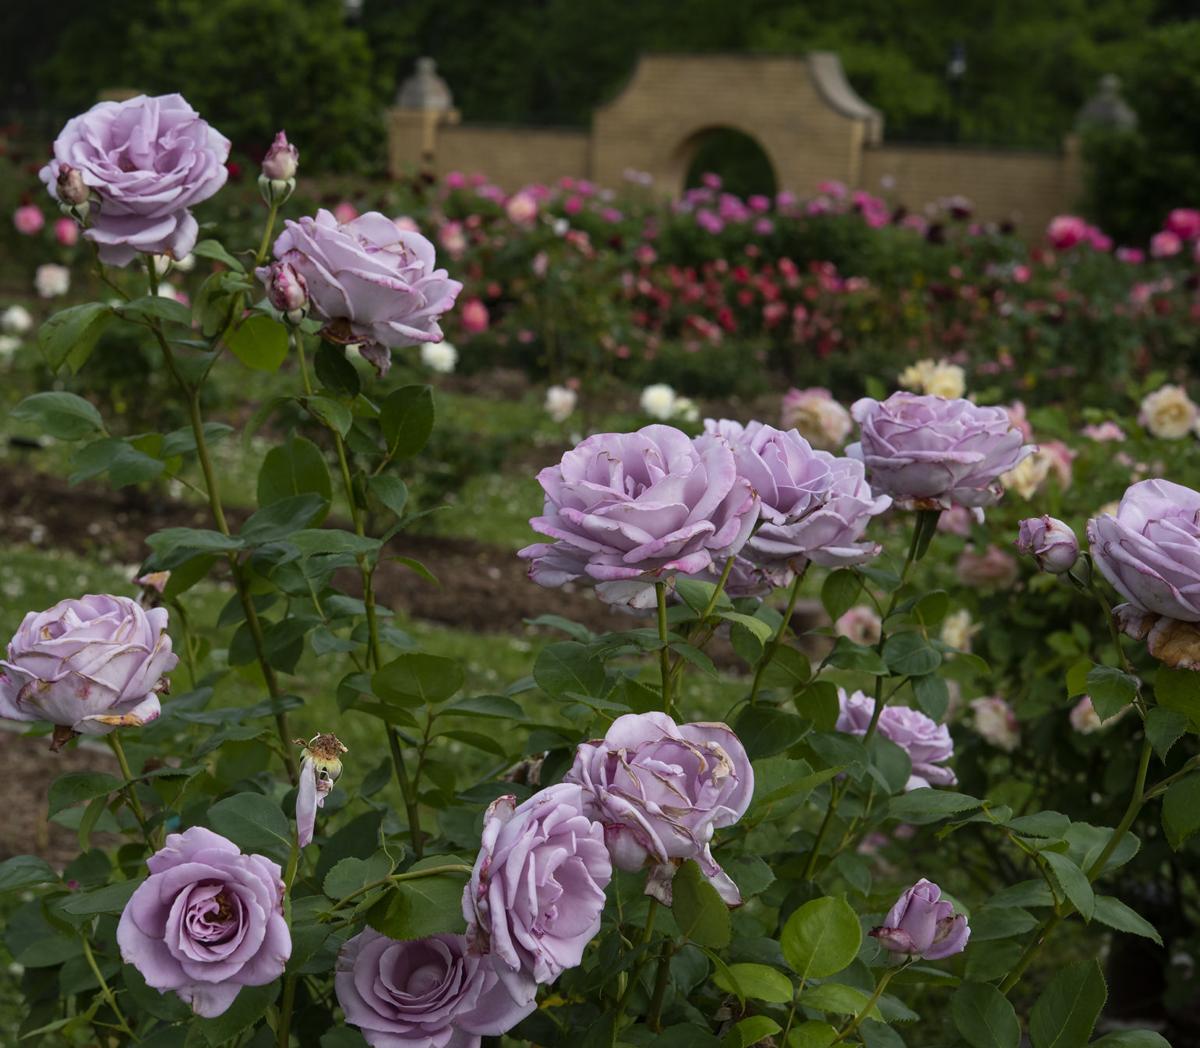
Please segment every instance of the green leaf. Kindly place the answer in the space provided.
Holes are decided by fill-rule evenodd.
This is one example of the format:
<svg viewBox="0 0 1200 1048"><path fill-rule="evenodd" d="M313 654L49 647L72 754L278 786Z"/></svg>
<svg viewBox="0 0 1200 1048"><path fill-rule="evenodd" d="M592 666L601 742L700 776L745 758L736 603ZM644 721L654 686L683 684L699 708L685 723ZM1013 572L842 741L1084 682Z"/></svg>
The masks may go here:
<svg viewBox="0 0 1200 1048"><path fill-rule="evenodd" d="M788 1038L787 1048L828 1048L837 1041L837 1030L829 1024L818 1020L810 1020L794 1026Z"/></svg>
<svg viewBox="0 0 1200 1048"><path fill-rule="evenodd" d="M791 914L786 923L780 940L785 960L802 979L825 978L843 970L854 960L861 945L861 928L854 910L840 897L822 897L806 903Z"/></svg>
<svg viewBox="0 0 1200 1048"><path fill-rule="evenodd" d="M729 975L736 981L736 986L745 998L764 1001L770 1003L790 1003L794 993L792 982L787 976L777 970L766 965L750 963L737 963L728 966L727 972L718 972L714 974L713 981L716 985L727 992L736 993L734 982L730 980Z"/></svg>
<svg viewBox="0 0 1200 1048"><path fill-rule="evenodd" d="M799 996L800 1006L828 1013L851 1015L857 1014L867 1003L869 998L866 993L854 987L837 983L828 982L806 991ZM877 1006L873 1006L867 1015L879 1020L881 1016Z"/></svg>
<svg viewBox="0 0 1200 1048"><path fill-rule="evenodd" d="M733 611L726 611L722 610L717 612L716 617L720 619L742 627L750 632L761 644L765 644L773 635L771 627L764 621L756 617Z"/></svg>
<svg viewBox="0 0 1200 1048"><path fill-rule="evenodd" d="M672 883L672 912L682 934L699 945L721 950L729 944L731 937L731 923L728 907L693 860L688 860L677 871Z"/></svg>
<svg viewBox="0 0 1200 1048"><path fill-rule="evenodd" d="M88 444L77 450L72 459L73 471L69 478L69 483L74 485L108 472L112 485L117 488L146 481L160 475L165 470L165 463L134 446L129 438L105 438Z"/></svg>
<svg viewBox="0 0 1200 1048"><path fill-rule="evenodd" d="M27 855L17 855L0 863L0 894L23 890L42 884L58 883L59 878L52 868L43 860L35 856Z"/></svg>
<svg viewBox="0 0 1200 1048"><path fill-rule="evenodd" d="M338 401L326 396L315 395L306 397L302 400L305 408L330 429L344 437L348 434L353 422L352 412L343 404Z"/></svg>
<svg viewBox="0 0 1200 1048"><path fill-rule="evenodd" d="M822 585L821 600L824 607L831 620L836 621L855 604L862 587L862 580L858 573L848 568L836 570L829 574Z"/></svg>
<svg viewBox="0 0 1200 1048"><path fill-rule="evenodd" d="M398 478L384 474L370 477L368 483L369 492L398 517L402 516L407 502L408 490L404 482Z"/></svg>
<svg viewBox="0 0 1200 1048"><path fill-rule="evenodd" d="M97 409L88 401L74 394L63 392L42 392L26 397L11 410L11 419L36 425L44 434L65 440L76 440L104 431L103 421Z"/></svg>
<svg viewBox="0 0 1200 1048"><path fill-rule="evenodd" d="M405 705L412 701L422 704L437 704L453 696L465 684L465 672L458 660L422 653L406 653L385 664L372 676L372 688L375 694L386 701Z"/></svg>
<svg viewBox="0 0 1200 1048"><path fill-rule="evenodd" d="M1156 671L1154 682L1155 696L1159 704L1182 713L1188 717L1195 731L1200 731L1200 672L1162 667Z"/></svg>
<svg viewBox="0 0 1200 1048"><path fill-rule="evenodd" d="M1132 702L1137 693L1138 687L1138 679L1114 667L1096 665L1087 674L1087 688L1096 712L1101 720L1106 720L1115 715Z"/></svg>
<svg viewBox="0 0 1200 1048"><path fill-rule="evenodd" d="M945 714L949 704L949 691L945 680L935 672L912 679L911 684L916 704L924 713L936 721L940 721Z"/></svg>
<svg viewBox="0 0 1200 1048"><path fill-rule="evenodd" d="M739 1021L727 1032L721 1043L723 1048L748 1048L779 1032L782 1027L774 1020L764 1015L756 1015Z"/></svg>
<svg viewBox="0 0 1200 1048"><path fill-rule="evenodd" d="M147 536L145 542L154 553L147 565L155 570L171 570L199 555L226 552L242 548L241 539L210 530L177 527L164 529Z"/></svg>
<svg viewBox="0 0 1200 1048"><path fill-rule="evenodd" d="M65 809L94 798L109 795L122 787L123 781L105 773L93 772L66 773L55 780L50 787L48 797L48 815L52 816Z"/></svg>
<svg viewBox="0 0 1200 1048"><path fill-rule="evenodd" d="M761 893L774 882L775 876L769 865L757 855L746 854L725 861L724 866L725 870L738 887L743 899L750 898Z"/></svg>
<svg viewBox="0 0 1200 1048"><path fill-rule="evenodd" d="M397 883L367 911L367 923L378 932L398 940L414 939L445 932L457 933L463 930L462 901L465 874L441 874ZM447 864L447 856L433 856L416 863L408 872Z"/></svg>
<svg viewBox="0 0 1200 1048"><path fill-rule="evenodd" d="M244 364L251 369L267 372L275 372L280 366L288 353L288 332L283 325L269 316L258 314L247 318L227 336L227 343L234 354Z"/></svg>
<svg viewBox="0 0 1200 1048"><path fill-rule="evenodd" d="M1033 1048L1085 1048L1107 996L1105 981L1097 960L1089 960L1061 969L1035 1003L1030 1015L1029 1032Z"/></svg>
<svg viewBox="0 0 1200 1048"><path fill-rule="evenodd" d="M194 452L197 448L195 433L191 426L185 426L170 432L163 437L160 453L163 459ZM207 422L202 425L206 445L211 446L235 431L232 427L223 423Z"/></svg>
<svg viewBox="0 0 1200 1048"><path fill-rule="evenodd" d="M259 506L266 506L283 499L307 493L318 494L328 503L332 498L332 480L322 452L312 441L300 436L294 436L283 444L269 450L264 458L257 480L257 498Z"/></svg>
<svg viewBox="0 0 1200 1048"><path fill-rule="evenodd" d="M191 308L169 297L160 295L148 295L121 304L114 307L118 315L127 320L143 321L149 319L156 319L191 327Z"/></svg>
<svg viewBox="0 0 1200 1048"><path fill-rule="evenodd" d="M393 867L392 858L386 853L381 851L366 859L351 857L345 858L336 863L324 879L322 889L327 896L336 901L340 901L367 885L391 875Z"/></svg>
<svg viewBox="0 0 1200 1048"><path fill-rule="evenodd" d="M324 388L337 395L353 398L357 396L361 389L361 381L357 368L345 357L345 350L341 347L322 341L317 349L314 360L316 376Z"/></svg>
<svg viewBox="0 0 1200 1048"><path fill-rule="evenodd" d="M715 583L695 579L679 578L675 584L676 592L689 608L698 616L703 613L717 588ZM716 601L716 608L723 610L732 610L733 605L728 597L723 591Z"/></svg>
<svg viewBox="0 0 1200 1048"><path fill-rule="evenodd" d="M1094 912L1095 906L1094 892L1085 872L1081 869L1064 854L1049 850L1043 850L1040 854L1050 867L1063 893L1086 920L1090 920Z"/></svg>
<svg viewBox="0 0 1200 1048"><path fill-rule="evenodd" d="M887 638L882 649L883 658L892 674L898 676L921 676L931 673L940 666L942 659L941 653L919 632L912 631L892 635Z"/></svg>
<svg viewBox="0 0 1200 1048"><path fill-rule="evenodd" d="M835 641L834 649L827 658L828 664L836 668L861 672L876 675L885 675L889 672L888 667L875 649L857 644L845 637L839 637Z"/></svg>
<svg viewBox="0 0 1200 1048"><path fill-rule="evenodd" d="M1113 896L1097 896L1095 902L1094 919L1117 930L1145 937L1163 946L1161 936L1152 924L1123 902Z"/></svg>
<svg viewBox="0 0 1200 1048"><path fill-rule="evenodd" d="M981 803L978 799L956 792L924 787L893 798L888 803L888 818L921 825L979 807Z"/></svg>
<svg viewBox="0 0 1200 1048"><path fill-rule="evenodd" d="M278 804L260 793L238 793L218 802L208 810L208 822L213 830L229 838L245 852L263 854L283 864L287 864L292 844L292 828L289 820L283 813Z"/></svg>
<svg viewBox="0 0 1200 1048"><path fill-rule="evenodd" d="M987 983L965 982L959 986L951 1000L951 1012L958 1031L972 1048L1018 1048L1021 1037L1020 1024L1012 1004L993 986Z"/></svg>
<svg viewBox="0 0 1200 1048"><path fill-rule="evenodd" d="M1090 1048L1172 1048L1169 1042L1158 1033L1146 1030L1121 1030L1106 1035L1091 1043Z"/></svg>
<svg viewBox="0 0 1200 1048"><path fill-rule="evenodd" d="M782 644L776 651L774 656L763 671L762 678L763 686L769 688L786 688L794 691L807 685L812 676L811 664L807 656L796 648Z"/></svg>
<svg viewBox="0 0 1200 1048"><path fill-rule="evenodd" d="M360 536L352 532L331 528L301 529L289 535L287 542L297 548L305 556L336 554L346 554L355 555L376 553L382 542L378 539Z"/></svg>
<svg viewBox="0 0 1200 1048"><path fill-rule="evenodd" d="M241 261L227 251L217 240L209 238L200 241L193 247L192 252L195 256L208 258L221 263L239 273L245 273L245 268Z"/></svg>
<svg viewBox="0 0 1200 1048"><path fill-rule="evenodd" d="M1183 843L1200 829L1200 774L1192 774L1174 783L1167 791L1164 797L1162 807L1162 823L1170 846L1177 851Z"/></svg>
<svg viewBox="0 0 1200 1048"><path fill-rule="evenodd" d="M89 890L73 893L61 902L62 911L77 916L92 916L102 914L118 914L122 912L132 895L143 881L143 877L132 880L120 881Z"/></svg>
<svg viewBox="0 0 1200 1048"><path fill-rule="evenodd" d="M1088 689L1087 676L1095 664L1089 658L1082 658L1073 664L1066 673L1066 685L1068 697L1074 697L1086 694Z"/></svg>
<svg viewBox="0 0 1200 1048"><path fill-rule="evenodd" d="M519 720L524 716L524 712L518 703L507 697L498 695L481 695L461 698L442 707L441 714L460 714L464 716Z"/></svg>
<svg viewBox="0 0 1200 1048"><path fill-rule="evenodd" d="M591 656L589 649L585 645L571 641L548 644L538 655L534 663L533 676L538 686L551 697L562 698L570 692L586 696L602 697L606 687L606 677L603 663Z"/></svg>
<svg viewBox="0 0 1200 1048"><path fill-rule="evenodd" d="M414 455L424 447L432 431L435 415L432 388L426 385L409 385L395 390L383 400L380 410L380 423L387 446L389 457L406 457Z"/></svg>
<svg viewBox="0 0 1200 1048"><path fill-rule="evenodd" d="M281 499L266 506L253 513L242 526L239 536L247 547L259 546L288 539L296 531L309 527L328 510L328 502L316 493L306 493Z"/></svg>
<svg viewBox="0 0 1200 1048"><path fill-rule="evenodd" d="M264 986L245 986L241 988L230 1007L220 1015L210 1019L203 1019L194 1016L188 1020L189 1031L195 1031L206 1041L210 1048L229 1045L239 1033L259 1022L278 996L281 988L280 979Z"/></svg>
<svg viewBox="0 0 1200 1048"><path fill-rule="evenodd" d="M103 303L87 303L62 310L47 319L40 327L37 337L38 345L52 371L58 371L65 363L72 373L77 373L89 357L106 326L116 317L111 307Z"/></svg>
<svg viewBox="0 0 1200 1048"><path fill-rule="evenodd" d="M1162 706L1154 706L1148 711L1144 726L1145 732L1160 760L1165 761L1170 749L1188 729L1189 723L1188 717L1179 711Z"/></svg>
<svg viewBox="0 0 1200 1048"><path fill-rule="evenodd" d="M746 705L739 713L734 724L734 730L752 761L785 751L804 735L808 727L807 722L797 715L772 706L756 705Z"/></svg>

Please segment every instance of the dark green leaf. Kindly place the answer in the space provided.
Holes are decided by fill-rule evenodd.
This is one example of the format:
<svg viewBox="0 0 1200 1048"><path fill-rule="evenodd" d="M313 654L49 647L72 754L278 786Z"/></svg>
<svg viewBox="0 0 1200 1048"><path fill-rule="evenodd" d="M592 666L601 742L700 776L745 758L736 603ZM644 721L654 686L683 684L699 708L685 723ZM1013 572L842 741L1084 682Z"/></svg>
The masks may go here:
<svg viewBox="0 0 1200 1048"><path fill-rule="evenodd" d="M1148 938L1162 946L1161 936L1152 924L1120 900L1110 896L1097 896L1095 902L1094 919L1114 929Z"/></svg>
<svg viewBox="0 0 1200 1048"><path fill-rule="evenodd" d="M154 319L189 326L191 322L191 311L189 307L165 295L148 295L128 302L124 302L115 307L117 314L124 319L142 321Z"/></svg>
<svg viewBox="0 0 1200 1048"><path fill-rule="evenodd" d="M42 392L26 397L12 409L10 417L17 421L28 422L38 427L41 433L65 440L76 440L104 431L103 420L95 407L88 401L74 394L63 392Z"/></svg>
<svg viewBox="0 0 1200 1048"><path fill-rule="evenodd" d="M288 353L288 332L283 325L269 316L258 314L247 318L227 336L227 343L236 357L250 369L274 373L280 366Z"/></svg>
<svg viewBox="0 0 1200 1048"><path fill-rule="evenodd" d="M259 1022L276 999L280 991L280 980L264 986L243 986L228 1009L216 1018L206 1019L192 1017L188 1022L189 1028L197 1032L211 1048L228 1045L238 1034Z"/></svg>
<svg viewBox="0 0 1200 1048"><path fill-rule="evenodd" d="M731 936L731 923L728 907L694 861L688 859L677 871L672 883L672 912L682 934L699 945L720 950L729 944Z"/></svg>
<svg viewBox="0 0 1200 1048"><path fill-rule="evenodd" d="M731 993L735 992L732 977L744 998L772 1003L790 1003L794 993L793 987L790 979L782 973L766 965L751 963L735 963L728 966L728 974L719 972L714 975L713 982L719 987Z"/></svg>
<svg viewBox="0 0 1200 1048"><path fill-rule="evenodd" d="M60 903L63 911L76 916L91 916L101 914L118 914L122 912L134 892L142 882L142 877L134 880L119 881L89 890L72 893Z"/></svg>
<svg viewBox="0 0 1200 1048"><path fill-rule="evenodd" d="M1187 730L1189 725L1188 717L1179 711L1162 706L1154 706L1148 711L1145 722L1145 732L1160 760L1165 761L1170 749Z"/></svg>
<svg viewBox="0 0 1200 1048"><path fill-rule="evenodd" d="M586 645L566 640L548 645L538 654L534 664L533 675L537 685L551 697L560 698L570 692L586 696L601 697L606 689L606 677L603 663L592 657Z"/></svg>
<svg viewBox="0 0 1200 1048"><path fill-rule="evenodd" d="M303 402L306 409L326 426L343 437L347 435L353 422L353 416L350 410L343 404L338 401L326 396L315 395L304 398Z"/></svg>
<svg viewBox="0 0 1200 1048"><path fill-rule="evenodd" d="M856 644L845 637L838 637L833 650L828 657L827 661L829 665L839 669L852 670L875 675L887 675L888 667L875 649Z"/></svg>
<svg viewBox="0 0 1200 1048"><path fill-rule="evenodd" d="M352 398L357 396L361 388L361 382L357 369L345 356L345 350L341 347L322 341L316 352L314 362L316 375L323 387L336 395L345 396Z"/></svg>
<svg viewBox="0 0 1200 1048"><path fill-rule="evenodd" d="M437 704L453 696L465 683L465 673L460 663L453 659L422 653L405 653L381 667L372 677L372 688L375 694L386 701L405 705L409 699L422 704Z"/></svg>
<svg viewBox="0 0 1200 1048"><path fill-rule="evenodd" d="M1117 714L1131 702L1137 693L1138 685L1137 678L1113 667L1096 665L1087 673L1087 688L1094 707L1101 720L1106 720Z"/></svg>
<svg viewBox="0 0 1200 1048"><path fill-rule="evenodd" d="M1098 961L1090 960L1061 969L1035 1003L1030 1016L1029 1033L1034 1048L1085 1048L1107 996L1105 982Z"/></svg>
<svg viewBox="0 0 1200 1048"><path fill-rule="evenodd" d="M65 363L72 373L77 373L87 360L104 329L116 317L112 308L103 303L86 303L59 311L44 322L39 329L37 337L38 345L52 371L58 371Z"/></svg>
<svg viewBox="0 0 1200 1048"><path fill-rule="evenodd" d="M1182 713L1189 718L1193 730L1200 731L1200 672L1188 670L1160 667L1155 674L1154 685L1155 696L1159 704Z"/></svg>
<svg viewBox="0 0 1200 1048"><path fill-rule="evenodd" d="M395 390L384 399L380 411L380 422L390 457L405 457L414 455L424 447L432 431L435 416L432 389L425 385L410 385Z"/></svg>
<svg viewBox="0 0 1200 1048"><path fill-rule="evenodd" d="M978 807L981 802L977 799L960 793L931 788L923 788L892 798L888 806L888 818L916 824L925 824Z"/></svg>
<svg viewBox="0 0 1200 1048"><path fill-rule="evenodd" d="M106 796L121 788L123 781L107 774L96 772L79 772L66 774L54 780L50 787L48 797L48 814L52 816L65 809L97 797Z"/></svg>
<svg viewBox="0 0 1200 1048"><path fill-rule="evenodd" d="M766 757L786 750L801 738L807 729L807 723L803 718L775 707L758 705L752 706L743 706L736 719L733 727L751 759Z"/></svg>
<svg viewBox="0 0 1200 1048"><path fill-rule="evenodd" d="M408 490L404 482L398 478L386 475L371 476L368 482L369 492L398 517L402 516L407 502Z"/></svg>
<svg viewBox="0 0 1200 1048"><path fill-rule="evenodd" d="M260 506L266 506L282 499L313 492L328 502L332 499L332 482L323 454L315 444L302 436L294 436L283 444L268 451L261 466L257 482L257 498Z"/></svg>
<svg viewBox="0 0 1200 1048"><path fill-rule="evenodd" d="M1164 796L1162 807L1162 823L1171 847L1175 850L1179 850L1183 843L1200 829L1200 774L1192 774L1172 784Z"/></svg>
<svg viewBox="0 0 1200 1048"><path fill-rule="evenodd" d="M843 970L855 959L862 941L861 928L856 914L843 898L823 897L809 901L792 913L786 923L780 940L784 956L790 966L802 979L825 978Z"/></svg>
<svg viewBox="0 0 1200 1048"><path fill-rule="evenodd" d="M245 268L241 261L227 251L217 240L209 238L200 241L193 247L192 252L195 256L203 257L220 262L229 268L239 273L245 273Z"/></svg>
<svg viewBox="0 0 1200 1048"><path fill-rule="evenodd" d="M367 912L367 923L378 932L398 940L414 939L445 932L457 933L463 929L462 898L466 874L442 874L397 883ZM446 856L434 856L418 862L406 872L447 864Z"/></svg>
<svg viewBox="0 0 1200 1048"><path fill-rule="evenodd" d="M329 898L340 901L366 886L389 876L393 868L392 858L381 850L368 859L353 857L341 859L326 875L323 882L322 889Z"/></svg>
<svg viewBox="0 0 1200 1048"><path fill-rule="evenodd" d="M921 633L913 631L895 634L886 639L882 652L883 658L892 674L899 676L909 676L916 677L931 673L938 668L942 660L941 654Z"/></svg>
<svg viewBox="0 0 1200 1048"><path fill-rule="evenodd" d="M840 569L832 572L824 581L821 592L821 601L831 620L835 621L853 606L862 587L862 580L858 573L850 569Z"/></svg>
<svg viewBox="0 0 1200 1048"><path fill-rule="evenodd" d="M1021 1037L1020 1024L1012 1004L991 984L965 981L959 986L951 1000L951 1011L958 1031L972 1048L1018 1048Z"/></svg>
<svg viewBox="0 0 1200 1048"><path fill-rule="evenodd" d="M287 863L292 844L292 826L278 804L259 793L241 793L217 802L208 811L208 822L213 830L227 837L248 853L261 853L283 864Z"/></svg>
<svg viewBox="0 0 1200 1048"><path fill-rule="evenodd" d="M1081 869L1065 855L1051 850L1043 850L1040 855L1049 865L1063 893L1086 920L1090 920L1095 909L1095 899L1093 890L1085 872Z"/></svg>
<svg viewBox="0 0 1200 1048"><path fill-rule="evenodd" d="M13 891L23 890L42 884L56 883L59 877L43 859L29 855L17 855L0 863L0 894Z"/></svg>

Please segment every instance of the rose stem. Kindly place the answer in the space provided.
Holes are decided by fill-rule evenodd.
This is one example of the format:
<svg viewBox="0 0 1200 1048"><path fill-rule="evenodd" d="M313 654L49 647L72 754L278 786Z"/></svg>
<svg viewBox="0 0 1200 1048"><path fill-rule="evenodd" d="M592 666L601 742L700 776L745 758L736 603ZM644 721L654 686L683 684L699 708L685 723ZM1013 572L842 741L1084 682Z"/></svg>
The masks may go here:
<svg viewBox="0 0 1200 1048"><path fill-rule="evenodd" d="M655 585L657 605L657 623L660 642L660 668L662 696L664 711L669 717L672 712L671 679L671 671L665 583L658 581Z"/></svg>
<svg viewBox="0 0 1200 1048"><path fill-rule="evenodd" d="M805 566L796 574L791 586L785 611L776 632L770 641L756 668L748 701L749 705L755 705L762 683L763 675L779 650L788 627L798 599L800 587L808 567L808 561Z"/></svg>

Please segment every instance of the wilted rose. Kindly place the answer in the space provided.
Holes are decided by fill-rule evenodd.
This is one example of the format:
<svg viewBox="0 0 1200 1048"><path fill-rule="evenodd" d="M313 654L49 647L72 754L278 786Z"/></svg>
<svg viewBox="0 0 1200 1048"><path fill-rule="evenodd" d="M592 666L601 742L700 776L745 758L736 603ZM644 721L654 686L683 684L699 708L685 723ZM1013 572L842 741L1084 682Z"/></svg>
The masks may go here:
<svg viewBox="0 0 1200 1048"><path fill-rule="evenodd" d="M22 721L49 721L56 725L55 749L75 734L104 734L122 726L140 726L159 717L161 710L158 693L167 689L165 675L179 663L167 634L168 612L163 607L146 610L130 598L108 595L90 595L62 601L46 611L28 613L10 642L7 660L0 660L0 717Z"/></svg>
<svg viewBox="0 0 1200 1048"><path fill-rule="evenodd" d="M717 723L678 724L664 713L653 712L618 716L603 739L579 744L573 766L564 778L584 788L591 815L604 825L605 839L617 868L634 871L650 864L653 868L646 890L670 906L672 880L679 863L692 858L729 905L741 902L737 886L714 860L709 847L715 830L738 822L751 801L754 784L753 770L740 740L726 725Z"/></svg>

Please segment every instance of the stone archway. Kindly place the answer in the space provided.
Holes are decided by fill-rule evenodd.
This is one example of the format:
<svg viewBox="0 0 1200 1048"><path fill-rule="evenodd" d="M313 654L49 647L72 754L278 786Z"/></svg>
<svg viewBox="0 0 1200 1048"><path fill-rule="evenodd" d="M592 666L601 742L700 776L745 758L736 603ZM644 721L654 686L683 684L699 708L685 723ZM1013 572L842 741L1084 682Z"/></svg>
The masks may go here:
<svg viewBox="0 0 1200 1048"><path fill-rule="evenodd" d="M699 185L703 174L716 174L721 178L723 188L742 197L757 194L773 196L779 187L779 173L770 153L755 136L738 127L715 125L695 131L684 138L671 155L668 171L669 184L660 187L676 194Z"/></svg>

